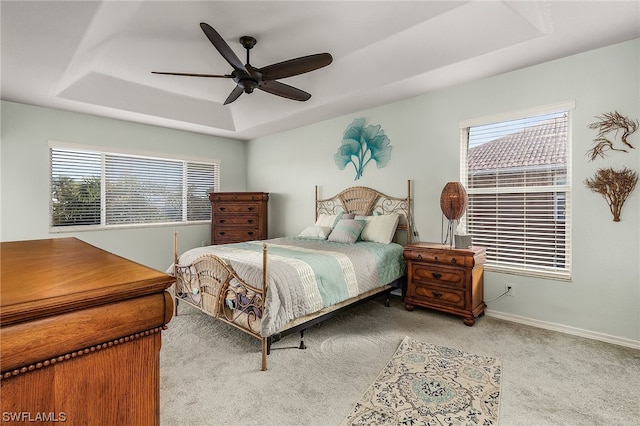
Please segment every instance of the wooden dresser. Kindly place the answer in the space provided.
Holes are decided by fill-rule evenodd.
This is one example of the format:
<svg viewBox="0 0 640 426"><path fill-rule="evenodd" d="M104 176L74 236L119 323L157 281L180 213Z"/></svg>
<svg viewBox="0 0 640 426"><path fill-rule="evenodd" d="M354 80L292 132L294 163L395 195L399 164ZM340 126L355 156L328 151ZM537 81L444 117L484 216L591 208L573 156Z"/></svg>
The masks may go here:
<svg viewBox="0 0 640 426"><path fill-rule="evenodd" d="M171 295L165 290L175 281L171 276L106 252L74 238L52 239L1 243L0 398L3 421L9 424L49 424L62 423L74 425L159 425L159 357L162 331L171 318L173 305Z"/></svg>
<svg viewBox="0 0 640 426"><path fill-rule="evenodd" d="M417 306L435 309L457 315L462 316L464 324L471 326L475 323L475 318L483 314L486 306L483 300L483 273L486 256L486 248L474 246L467 249L460 249L450 248L446 245L434 243L415 243L404 247L404 257L407 262L407 289L404 301L406 309L410 311Z"/></svg>
<svg viewBox="0 0 640 426"><path fill-rule="evenodd" d="M260 192L218 192L209 194L212 210L211 241L212 245L267 239L268 229L268 204L269 194Z"/></svg>

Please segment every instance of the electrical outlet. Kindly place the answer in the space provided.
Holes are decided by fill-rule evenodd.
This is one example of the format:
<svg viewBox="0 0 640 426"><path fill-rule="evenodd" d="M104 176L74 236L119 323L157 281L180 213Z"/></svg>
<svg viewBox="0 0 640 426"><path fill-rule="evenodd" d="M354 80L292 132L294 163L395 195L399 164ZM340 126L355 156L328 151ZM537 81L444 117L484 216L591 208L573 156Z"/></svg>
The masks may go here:
<svg viewBox="0 0 640 426"><path fill-rule="evenodd" d="M515 296L515 292L513 284L509 283L507 283L506 282L505 287L506 296L510 296L513 297Z"/></svg>

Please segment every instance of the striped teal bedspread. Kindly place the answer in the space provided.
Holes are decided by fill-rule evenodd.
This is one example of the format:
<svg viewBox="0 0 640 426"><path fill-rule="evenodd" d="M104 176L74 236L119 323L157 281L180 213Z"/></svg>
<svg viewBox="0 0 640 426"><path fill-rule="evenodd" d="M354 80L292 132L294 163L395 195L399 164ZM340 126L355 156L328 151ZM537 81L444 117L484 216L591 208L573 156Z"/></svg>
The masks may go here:
<svg viewBox="0 0 640 426"><path fill-rule="evenodd" d="M354 244L347 244L305 239L294 237L267 240L268 254L268 288L265 311L261 321L261 335L266 336L274 334L290 321L359 295L375 288L388 284L405 275L406 265L402 255L404 247L394 243L388 244L360 241ZM263 241L249 242L196 248L186 252L178 259L181 265L189 264L202 254L211 253L223 258L246 283L262 289L262 259Z"/></svg>

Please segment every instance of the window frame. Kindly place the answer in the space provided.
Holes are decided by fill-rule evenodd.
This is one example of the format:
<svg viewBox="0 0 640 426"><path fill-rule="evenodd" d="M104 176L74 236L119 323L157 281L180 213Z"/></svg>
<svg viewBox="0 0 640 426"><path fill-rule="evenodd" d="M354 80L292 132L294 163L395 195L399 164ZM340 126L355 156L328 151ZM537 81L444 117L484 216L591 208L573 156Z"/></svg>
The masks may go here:
<svg viewBox="0 0 640 426"><path fill-rule="evenodd" d="M469 188L468 164L469 136L469 131L471 127L527 118L562 112L567 114L566 168L566 181L563 185L554 183L553 188L561 189L560 193L564 195L565 213L565 253L564 257L567 267L560 269L528 268L526 264L521 264L517 266L502 264L498 261L487 259L484 270L517 275L530 276L570 282L572 278L572 212L571 208L572 190L572 112L575 108L575 101L571 100L543 106L491 115L461 121L459 125L460 135L460 179L470 195L474 193L486 194L490 191L483 192ZM468 229L468 219L466 214L459 223L465 233ZM559 214L554 203L554 218ZM524 191L521 193L536 192L536 187L531 191ZM504 187L495 187L497 193Z"/></svg>
<svg viewBox="0 0 640 426"><path fill-rule="evenodd" d="M210 223L210 219L188 220L188 201L187 192L188 184L187 179L188 175L187 170L189 164L196 164L214 166L214 176L213 191L218 192L220 187L221 161L213 159L205 159L182 155L166 155L134 150L115 149L108 147L53 141L48 142L49 188L49 207L48 216L50 233L67 233L71 232L105 230L174 226L196 225ZM182 212L180 221L116 224L107 224L106 211L106 182L105 159L108 155L126 157L134 157L138 158L164 161L181 162L183 170L182 175ZM54 225L52 216L53 208L52 192L53 188L52 150L64 150L97 153L101 156L100 184L100 224L82 225Z"/></svg>

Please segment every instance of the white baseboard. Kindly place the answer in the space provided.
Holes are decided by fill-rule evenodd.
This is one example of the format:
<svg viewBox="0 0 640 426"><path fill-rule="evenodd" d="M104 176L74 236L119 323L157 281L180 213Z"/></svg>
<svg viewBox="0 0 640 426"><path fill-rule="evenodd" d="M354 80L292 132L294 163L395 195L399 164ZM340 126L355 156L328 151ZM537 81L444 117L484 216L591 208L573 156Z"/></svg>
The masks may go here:
<svg viewBox="0 0 640 426"><path fill-rule="evenodd" d="M628 347L635 349L640 349L640 341L605 334L554 323L542 321L530 318L489 310L485 310L485 315L491 317L505 320L536 327L564 333L618 345Z"/></svg>

